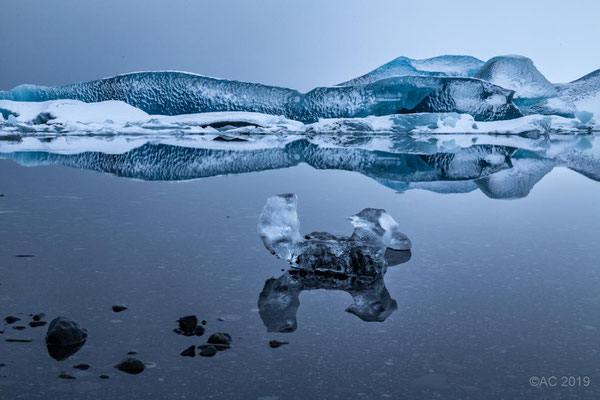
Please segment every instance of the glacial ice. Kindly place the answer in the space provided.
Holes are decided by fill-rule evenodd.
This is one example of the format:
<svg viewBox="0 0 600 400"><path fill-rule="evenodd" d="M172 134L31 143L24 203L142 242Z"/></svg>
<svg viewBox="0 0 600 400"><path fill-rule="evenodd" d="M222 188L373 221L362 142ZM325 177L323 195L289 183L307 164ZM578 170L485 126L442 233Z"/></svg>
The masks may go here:
<svg viewBox="0 0 600 400"><path fill-rule="evenodd" d="M409 250L410 242L404 234L398 233L398 224L385 210L368 208L348 218L354 227L351 237L342 237L323 232L314 232L302 237L299 232L299 221L297 215L297 196L293 194L283 194L269 198L259 219L258 233L266 248L278 257L299 268L311 271L325 271L360 276L374 276L384 272L386 267L384 256L386 249L391 246Z"/></svg>
<svg viewBox="0 0 600 400"><path fill-rule="evenodd" d="M364 75L339 84L338 86L352 86L368 84L385 78L403 76L436 76L459 77L473 77L481 68L484 62L476 58L470 56L450 55L445 55L431 58L418 60L405 57L399 57L383 65Z"/></svg>
<svg viewBox="0 0 600 400"><path fill-rule="evenodd" d="M170 129L198 133L207 128L243 129L250 133L271 133L287 130L321 133L323 124L337 125L356 133L364 126L367 131L381 131L387 122L389 128L386 132L456 132L449 114L460 114L464 124L455 124L467 134L482 128L481 123L503 121L512 127L511 133L522 133L531 128L530 120L519 120L523 116L533 116L538 123L549 125L541 116L551 116L556 129L574 131L598 128L597 121L600 114L600 69L568 84L551 84L537 69L530 58L513 55L494 57L485 63L473 57L448 55L421 60L400 57L364 75L336 86L316 88L306 93L287 88L208 77L191 73L168 71L129 73L99 80L56 87L22 85L0 93L0 131L16 130L22 133L48 132L71 133L149 133ZM16 109L36 108L25 103L63 101L43 106L49 109L31 116L29 110L22 113ZM131 110L121 106L107 107L106 101L120 101L131 105ZM488 126L488 132L503 133L505 125ZM99 105L76 109L75 100ZM509 122L515 118L526 125L518 128ZM580 118L583 111L595 114L596 118ZM401 115L420 114L414 120ZM465 125L469 117L475 121L469 126ZM247 120L240 114L255 115ZM570 121L555 120L562 116ZM10 101L22 102L20 107Z"/></svg>
<svg viewBox="0 0 600 400"><path fill-rule="evenodd" d="M570 83L564 84L559 84L555 85L559 93L560 98L574 104L578 110L585 111L593 113L596 119L600 120L600 69L589 74Z"/></svg>
<svg viewBox="0 0 600 400"><path fill-rule="evenodd" d="M167 71L132 73L90 82L56 87L25 85L0 93L0 99L17 101L34 102L62 99L79 100L85 102L99 102L109 100L120 100L153 115L173 115L229 111L241 111L280 115L302 122L314 122L321 118L348 118L416 112L451 112L468 113L478 120L498 120L514 118L522 115L512 102L512 91L475 79L408 76L383 79L366 85L347 87L318 87L304 94L295 90L258 84L218 79L188 73Z"/></svg>

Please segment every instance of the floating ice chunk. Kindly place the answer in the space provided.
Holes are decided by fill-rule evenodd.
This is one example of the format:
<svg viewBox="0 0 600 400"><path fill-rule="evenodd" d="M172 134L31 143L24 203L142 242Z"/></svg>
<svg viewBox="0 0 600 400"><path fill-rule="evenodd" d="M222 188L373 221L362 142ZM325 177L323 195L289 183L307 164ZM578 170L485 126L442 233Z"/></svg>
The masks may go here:
<svg viewBox="0 0 600 400"><path fill-rule="evenodd" d="M384 258L385 250L392 245L394 249L410 250L410 242L406 236L398 232L398 224L385 210L368 208L355 215L348 218L355 228L350 237L338 236L323 232L313 232L302 238L299 232L299 223L297 215L297 197L292 193L269 198L259 219L258 232L266 248L279 257L303 269L313 271L325 271L356 275L374 276L385 271L386 265Z"/></svg>
<svg viewBox="0 0 600 400"><path fill-rule="evenodd" d="M259 219L258 230L259 235L265 246L270 252L291 263L297 255L299 243L303 240L299 232L300 223L297 214L297 196L294 194L284 194L273 196L268 199Z"/></svg>

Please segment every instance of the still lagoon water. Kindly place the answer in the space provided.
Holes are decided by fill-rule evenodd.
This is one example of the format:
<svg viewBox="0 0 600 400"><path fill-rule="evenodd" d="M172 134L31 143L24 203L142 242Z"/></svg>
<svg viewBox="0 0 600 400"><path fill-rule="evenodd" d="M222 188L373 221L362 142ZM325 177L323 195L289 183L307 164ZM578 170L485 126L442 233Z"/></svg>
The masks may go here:
<svg viewBox="0 0 600 400"><path fill-rule="evenodd" d="M593 135L526 137L456 135L419 137L161 137L105 137L11 138L0 142L0 399L64 398L69 399L173 398L186 399L600 399L600 206L600 139ZM411 249L390 262L382 284L394 305L373 319L345 311L353 303L352 288L317 279L298 294L299 304L282 312L258 306L267 281L289 273L289 266L266 250L257 233L257 223L267 197L280 193L296 193L301 232L323 231L346 236L353 231L346 218L367 207L386 209L413 243ZM86 344L64 361L50 358L44 340L47 326L29 327L32 315L44 312L43 321L66 315L88 331ZM231 334L231 348L212 357L184 357L179 354L191 345L201 346L215 331ZM206 321L204 336L176 335L177 319L190 314ZM130 375L113 368L131 352L147 366L142 374ZM275 349L268 344L273 339L290 343ZM111 306L125 304L127 309L116 314ZM21 319L9 324L3 320L10 315ZM72 368L80 363L91 366L86 370ZM62 373L76 379L60 379Z"/></svg>

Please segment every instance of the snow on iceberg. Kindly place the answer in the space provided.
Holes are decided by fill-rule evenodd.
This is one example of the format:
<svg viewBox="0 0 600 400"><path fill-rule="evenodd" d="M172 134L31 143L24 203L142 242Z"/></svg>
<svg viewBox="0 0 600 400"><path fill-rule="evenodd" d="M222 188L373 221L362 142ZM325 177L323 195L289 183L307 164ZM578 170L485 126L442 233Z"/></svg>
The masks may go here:
<svg viewBox="0 0 600 400"><path fill-rule="evenodd" d="M419 60L406 57L399 57L381 66L366 74L340 84L337 86L352 86L368 84L385 78L403 76L436 76L459 77L473 77L480 69L483 66L484 62L474 57L457 55L445 55L441 56Z"/></svg>
<svg viewBox="0 0 600 400"><path fill-rule="evenodd" d="M98 102L108 100L120 100L153 115L173 115L229 111L241 111L280 115L302 122L313 122L321 118L346 118L416 112L452 112L469 113L477 120L511 119L522 115L512 101L512 91L475 79L408 76L383 79L366 85L347 87L318 87L305 94L292 89L242 82L212 78L189 73L165 71L132 73L89 82L56 87L25 85L0 93L0 99L31 102L64 99L71 99L86 102Z"/></svg>
<svg viewBox="0 0 600 400"><path fill-rule="evenodd" d="M559 84L555 85L560 95L561 99L574 103L578 110L590 112L600 121L600 69L589 74L570 83L564 84Z"/></svg>

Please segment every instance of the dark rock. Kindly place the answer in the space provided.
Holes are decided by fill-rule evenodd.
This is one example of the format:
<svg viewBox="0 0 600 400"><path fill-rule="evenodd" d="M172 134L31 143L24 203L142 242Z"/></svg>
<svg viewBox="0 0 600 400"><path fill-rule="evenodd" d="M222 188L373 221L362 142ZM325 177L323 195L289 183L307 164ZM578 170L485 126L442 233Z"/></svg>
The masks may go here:
<svg viewBox="0 0 600 400"><path fill-rule="evenodd" d="M269 346L272 348L277 348L282 346L285 345L289 344L289 342L275 340L271 340L269 343Z"/></svg>
<svg viewBox="0 0 600 400"><path fill-rule="evenodd" d="M220 344L204 344L197 347L202 350L207 348L209 347L213 347L218 351L223 351L231 348L231 346L230 345Z"/></svg>
<svg viewBox="0 0 600 400"><path fill-rule="evenodd" d="M39 313L34 315L33 316L33 320L35 321L39 321L46 316L45 315L44 313Z"/></svg>
<svg viewBox="0 0 600 400"><path fill-rule="evenodd" d="M30 258L34 257L34 255L26 254L19 254L14 257L21 258Z"/></svg>
<svg viewBox="0 0 600 400"><path fill-rule="evenodd" d="M27 328L24 326L13 326L12 329L19 330L23 330Z"/></svg>
<svg viewBox="0 0 600 400"><path fill-rule="evenodd" d="M207 341L207 343L211 344L215 344L230 345L232 339L230 335L226 333L222 333L218 332L213 334L212 334Z"/></svg>
<svg viewBox="0 0 600 400"><path fill-rule="evenodd" d="M186 333L193 333L198 323L198 318L194 315L189 315L191 316L187 316L181 317L178 321L179 325L179 329L185 334Z"/></svg>
<svg viewBox="0 0 600 400"><path fill-rule="evenodd" d="M199 354L200 356L207 357L212 357L217 354L217 349L213 346L207 346L203 348Z"/></svg>
<svg viewBox="0 0 600 400"><path fill-rule="evenodd" d="M128 307L124 305L120 304L117 304L112 306L112 311L118 313L116 312L121 312L128 309Z"/></svg>
<svg viewBox="0 0 600 400"><path fill-rule="evenodd" d="M130 351L126 354L130 355L134 355L138 353L135 351Z"/></svg>
<svg viewBox="0 0 600 400"><path fill-rule="evenodd" d="M79 350L85 343L87 336L87 330L80 328L76 322L66 317L57 317L50 324L46 336L46 342L49 354L53 358L60 361L67 358Z"/></svg>
<svg viewBox="0 0 600 400"><path fill-rule="evenodd" d="M61 373L61 374L57 376L62 379L71 379L69 380L77 379L73 376L65 373Z"/></svg>
<svg viewBox="0 0 600 400"><path fill-rule="evenodd" d="M0 363L0 367L3 367L7 365L3 363Z"/></svg>
<svg viewBox="0 0 600 400"><path fill-rule="evenodd" d="M13 316L7 316L5 319L5 320L7 324L11 324L20 320L20 318Z"/></svg>
<svg viewBox="0 0 600 400"><path fill-rule="evenodd" d="M32 339L7 339L4 341L8 342L17 343L27 343L32 342Z"/></svg>
<svg viewBox="0 0 600 400"><path fill-rule="evenodd" d="M48 323L44 321L33 321L29 323L30 328L31 327L37 327L44 326Z"/></svg>
<svg viewBox="0 0 600 400"><path fill-rule="evenodd" d="M216 321L222 322L226 321L222 318L220 317L216 319L218 320Z"/></svg>
<svg viewBox="0 0 600 400"><path fill-rule="evenodd" d="M195 350L195 346L190 346L180 353L182 357L183 356L190 357L195 357L196 353Z"/></svg>
<svg viewBox="0 0 600 400"><path fill-rule="evenodd" d="M201 323L202 325L206 325L207 323L207 321L206 320L202 320Z"/></svg>
<svg viewBox="0 0 600 400"><path fill-rule="evenodd" d="M195 328L194 333L197 336L201 336L205 333L205 329L200 325L199 325Z"/></svg>
<svg viewBox="0 0 600 400"><path fill-rule="evenodd" d="M139 360L134 358L127 358L119 363L114 367L121 371L130 374L138 374L144 371L145 367L143 363Z"/></svg>
<svg viewBox="0 0 600 400"><path fill-rule="evenodd" d="M90 367L90 365L86 364L77 364L79 365L75 365L73 368L81 370L88 370Z"/></svg>
<svg viewBox="0 0 600 400"><path fill-rule="evenodd" d="M177 334L183 334L183 331L181 329L177 328L173 329L173 332Z"/></svg>
<svg viewBox="0 0 600 400"><path fill-rule="evenodd" d="M111 378L107 375L100 375L99 378L102 379L108 379Z"/></svg>

